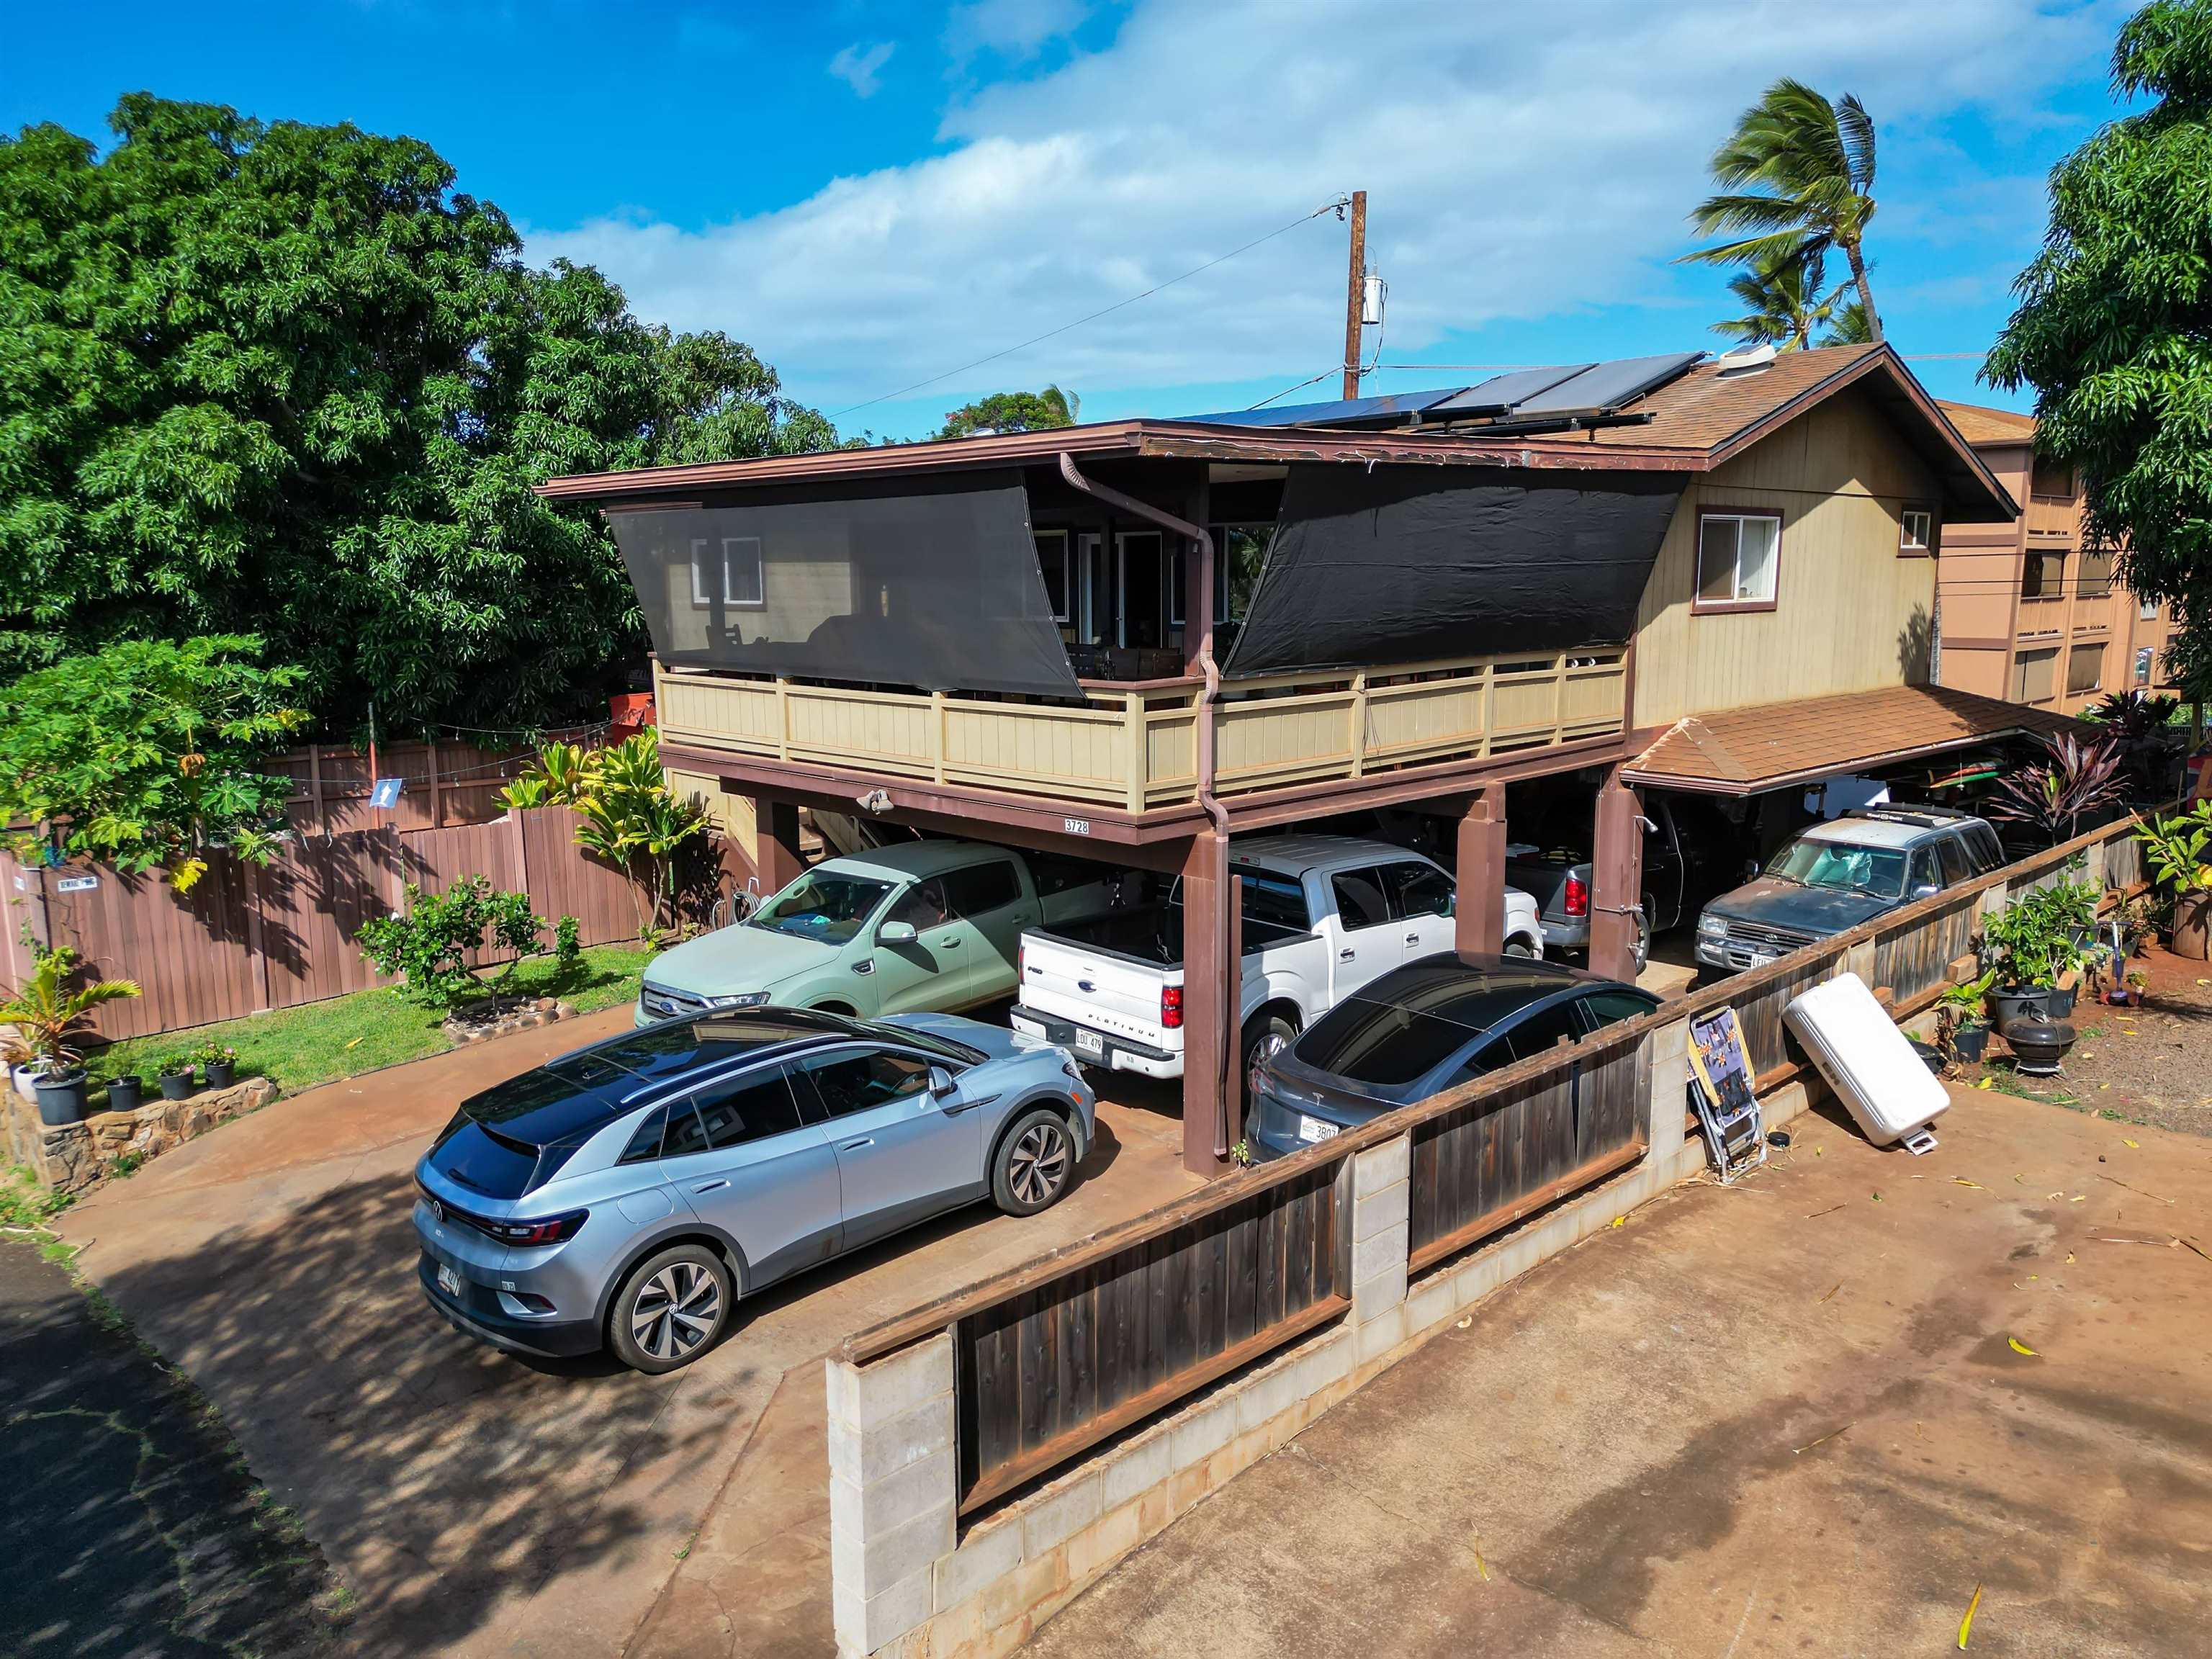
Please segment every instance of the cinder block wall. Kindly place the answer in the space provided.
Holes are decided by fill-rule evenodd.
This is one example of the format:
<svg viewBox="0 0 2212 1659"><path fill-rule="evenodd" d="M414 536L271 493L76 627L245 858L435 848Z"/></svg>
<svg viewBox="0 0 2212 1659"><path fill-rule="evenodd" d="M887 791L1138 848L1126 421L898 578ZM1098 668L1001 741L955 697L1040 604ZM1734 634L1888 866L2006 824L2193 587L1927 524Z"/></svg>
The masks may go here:
<svg viewBox="0 0 2212 1659"><path fill-rule="evenodd" d="M1460 1316L1474 1302L1706 1166L1704 1146L1685 1134L1687 1020L1651 1032L1647 1155L1628 1171L1408 1283L1408 1135L1359 1152L1351 1163L1352 1306L1348 1316L968 1527L958 1530L952 1342L944 1334L865 1366L827 1361L836 1632L841 1656L923 1659L994 1659L1013 1650L1109 1566ZM1767 1124L1787 1124L1810 1104L1802 1081L1765 1097Z"/></svg>

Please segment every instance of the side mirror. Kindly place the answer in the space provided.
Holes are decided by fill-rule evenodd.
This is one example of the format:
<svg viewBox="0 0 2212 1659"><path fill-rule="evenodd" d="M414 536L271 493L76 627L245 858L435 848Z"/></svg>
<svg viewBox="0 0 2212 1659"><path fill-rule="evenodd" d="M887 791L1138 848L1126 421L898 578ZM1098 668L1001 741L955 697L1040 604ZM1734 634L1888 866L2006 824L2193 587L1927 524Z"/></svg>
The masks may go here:
<svg viewBox="0 0 2212 1659"><path fill-rule="evenodd" d="M1922 883L1914 888L1911 896L1915 901L1932 897L1937 895L1941 890L1938 884L1932 883Z"/></svg>
<svg viewBox="0 0 2212 1659"><path fill-rule="evenodd" d="M955 1092L957 1087L957 1080L948 1069L942 1066L932 1065L929 1069L929 1091L933 1097L940 1099Z"/></svg>
<svg viewBox="0 0 2212 1659"><path fill-rule="evenodd" d="M908 945L915 942L917 936L915 928L909 923L893 921L882 923L877 931L876 939L878 944L888 945Z"/></svg>

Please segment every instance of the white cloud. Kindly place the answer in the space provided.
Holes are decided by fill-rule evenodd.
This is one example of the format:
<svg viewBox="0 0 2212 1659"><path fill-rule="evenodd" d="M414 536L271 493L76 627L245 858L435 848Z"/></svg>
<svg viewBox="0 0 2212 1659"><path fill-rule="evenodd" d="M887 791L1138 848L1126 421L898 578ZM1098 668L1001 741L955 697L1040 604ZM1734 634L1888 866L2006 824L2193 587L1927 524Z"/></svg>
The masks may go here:
<svg viewBox="0 0 2212 1659"><path fill-rule="evenodd" d="M1939 118L1969 106L2017 122L2059 76L2105 53L2118 15L2111 0L2087 9L2027 9L2016 0L1872 0L1843 9L1691 0L1572 8L1297 5L1226 0L1202 8L1160 0L1134 9L1110 46L1044 75L989 87L943 117L941 155L830 183L793 206L697 231L614 218L531 235L531 255L593 261L623 284L640 313L685 328L721 327L750 342L782 372L793 394L838 410L1070 321L1188 269L1358 185L1370 191L1370 260L1390 281L1389 356L1418 351L1454 329L1674 297L1665 263L1686 246L1685 210L1706 189L1705 161L1736 113L1779 73L1863 96L1882 123L1887 168ZM1332 219L1293 231L1186 284L925 393L949 408L980 390L1053 380L1083 390L1091 412L1116 413L1115 389L1296 379L1327 368L1341 335L1343 239ZM1672 344L1705 344L1703 315L1686 310Z"/></svg>
<svg viewBox="0 0 2212 1659"><path fill-rule="evenodd" d="M1088 7L1080 0L972 0L951 9L945 33L947 48L957 59L963 60L986 50L1020 61L1034 57L1047 42L1072 33L1088 15Z"/></svg>
<svg viewBox="0 0 2212 1659"><path fill-rule="evenodd" d="M858 42L842 47L830 59L827 72L847 83L859 98L866 99L872 96L880 88L880 74L895 52L895 43L883 42L864 47Z"/></svg>

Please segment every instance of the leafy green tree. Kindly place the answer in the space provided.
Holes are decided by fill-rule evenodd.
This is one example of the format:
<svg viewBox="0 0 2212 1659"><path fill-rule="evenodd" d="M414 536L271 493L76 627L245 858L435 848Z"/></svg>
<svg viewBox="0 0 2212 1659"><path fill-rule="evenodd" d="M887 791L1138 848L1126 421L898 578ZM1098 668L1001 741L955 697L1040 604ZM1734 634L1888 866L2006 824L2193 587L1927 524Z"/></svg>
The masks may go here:
<svg viewBox="0 0 2212 1659"><path fill-rule="evenodd" d="M43 841L70 856L107 861L129 872L161 867L179 890L189 888L205 868L204 850L223 845L258 863L270 856L270 830L282 817L291 782L259 770L264 756L284 744L307 716L289 702L301 671L258 666L259 641L249 636L206 636L176 644L161 641L124 641L32 672L0 691L0 821L15 825L22 851Z"/></svg>
<svg viewBox="0 0 2212 1659"><path fill-rule="evenodd" d="M2105 127L2052 172L2051 221L2043 250L2014 284L2021 302L1983 370L1992 385L2036 389L2039 444L2054 457L2075 463L2083 478L2087 534L2120 549L2121 575L2145 599L2171 602L2184 629L2170 664L2195 700L2212 690L2212 5L2204 0L2155 0L2122 26L2112 59L2115 95L2156 101Z"/></svg>
<svg viewBox="0 0 2212 1659"><path fill-rule="evenodd" d="M455 190L453 169L422 143L337 126L252 121L229 109L132 94L118 105L107 150L49 124L0 140L0 675L125 639L252 632L304 673L300 691L327 726L357 731L373 697L386 730L549 724L587 710L644 647L641 620L610 536L592 514L541 501L532 486L556 473L815 448L836 441L826 420L785 401L773 370L722 334L674 335L630 315L619 289L590 267L526 265L514 229L495 206Z"/></svg>
<svg viewBox="0 0 2212 1659"><path fill-rule="evenodd" d="M950 412L936 436L941 439L965 437L988 432L1024 432L1053 429L1074 425L1079 412L1079 397L1049 384L1041 392L1012 392L994 393Z"/></svg>
<svg viewBox="0 0 2212 1659"><path fill-rule="evenodd" d="M1875 213L1875 134L1871 118L1855 95L1833 101L1802 82L1786 76L1772 83L1758 103L1743 112L1734 132L1713 155L1710 171L1723 191L1708 198L1689 216L1698 235L1728 235L1731 240L1682 257L1685 262L1747 265L1759 271L1841 252L1847 262L1869 340L1879 342L1882 336L1863 246L1864 231Z"/></svg>

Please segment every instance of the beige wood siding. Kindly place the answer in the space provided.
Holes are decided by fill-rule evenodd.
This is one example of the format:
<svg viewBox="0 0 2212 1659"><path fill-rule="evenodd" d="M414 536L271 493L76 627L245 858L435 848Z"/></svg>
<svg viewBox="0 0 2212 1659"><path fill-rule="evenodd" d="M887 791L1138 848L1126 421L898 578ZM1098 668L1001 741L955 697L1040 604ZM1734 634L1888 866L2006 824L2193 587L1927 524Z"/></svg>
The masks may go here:
<svg viewBox="0 0 2212 1659"><path fill-rule="evenodd" d="M1904 507L1936 499L1934 481L1883 416L1858 393L1845 392L1687 487L1660 550L1638 616L1634 720L1638 726L1664 726L1691 714L1924 681L1933 617L1936 561L1899 556L1900 522ZM1784 520L1774 610L1693 616L1698 514L1705 507L1779 510Z"/></svg>

